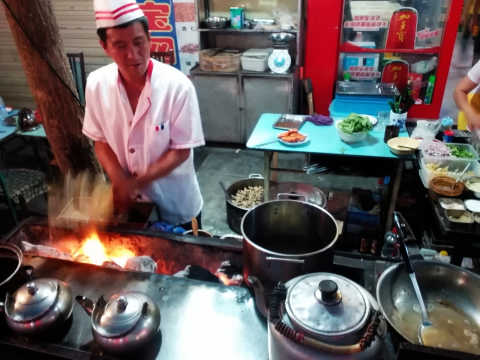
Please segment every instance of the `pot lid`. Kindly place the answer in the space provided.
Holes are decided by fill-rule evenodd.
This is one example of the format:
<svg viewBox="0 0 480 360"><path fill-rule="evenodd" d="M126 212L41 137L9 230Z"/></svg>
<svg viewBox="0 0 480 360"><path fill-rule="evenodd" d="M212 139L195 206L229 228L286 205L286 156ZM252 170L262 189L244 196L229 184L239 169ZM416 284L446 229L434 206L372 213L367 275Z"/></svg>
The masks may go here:
<svg viewBox="0 0 480 360"><path fill-rule="evenodd" d="M25 284L16 291L11 299L11 306L6 306L6 311L8 316L15 321L21 322L30 321L40 317L47 313L51 307L55 304L58 293L58 282L54 279L36 279Z"/></svg>
<svg viewBox="0 0 480 360"><path fill-rule="evenodd" d="M104 311L99 320L99 325L96 330L103 336L108 337L116 337L128 333L137 323L142 314L146 312L146 308L148 301L146 295L139 292L127 292L125 293L113 295L106 305Z"/></svg>
<svg viewBox="0 0 480 360"><path fill-rule="evenodd" d="M295 328L316 337L335 339L347 335L353 335L359 332L366 324L370 315L370 304L365 297L360 287L352 281L340 275L325 273L313 273L296 278L288 288L285 305L287 313Z"/></svg>

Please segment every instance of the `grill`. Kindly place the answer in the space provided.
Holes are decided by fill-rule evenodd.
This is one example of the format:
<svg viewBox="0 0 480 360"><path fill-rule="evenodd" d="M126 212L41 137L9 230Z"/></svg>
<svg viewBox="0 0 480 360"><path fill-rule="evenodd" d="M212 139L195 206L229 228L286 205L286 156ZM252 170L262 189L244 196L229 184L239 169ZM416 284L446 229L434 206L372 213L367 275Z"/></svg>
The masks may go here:
<svg viewBox="0 0 480 360"><path fill-rule="evenodd" d="M221 283L171 276L189 265L196 265L214 274L224 261L241 264L241 244L234 240L211 238L198 238L168 234L153 234L146 231L116 231L112 228L98 233L107 246L123 246L135 249L136 253L152 257L158 266L156 273L126 271L74 261L24 254L24 264L33 266L33 278L50 277L65 281L71 286L73 296L82 295L95 301L102 295L106 298L121 291L141 291L150 296L160 308L161 318L160 330L153 344L134 356L138 359L194 359L202 358L217 359L234 358L251 359L268 358L268 349L264 321L257 316L252 296L247 288L236 286L226 286ZM101 348L94 342L89 318L82 308L75 303L71 322L44 337L26 337L15 334L6 325L3 318L0 322L0 349L3 358L66 359L90 359L95 358L110 359L115 357L103 353ZM48 227L46 219L28 219L5 238L3 242L21 245L24 240L35 245L62 247L67 242L81 241L84 235L82 231Z"/></svg>

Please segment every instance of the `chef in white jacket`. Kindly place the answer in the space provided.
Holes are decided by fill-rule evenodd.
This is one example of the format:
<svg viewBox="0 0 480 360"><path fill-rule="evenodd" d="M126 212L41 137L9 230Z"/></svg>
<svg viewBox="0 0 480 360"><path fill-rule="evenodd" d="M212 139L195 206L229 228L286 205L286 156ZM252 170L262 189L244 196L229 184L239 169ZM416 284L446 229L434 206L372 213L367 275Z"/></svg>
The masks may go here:
<svg viewBox="0 0 480 360"><path fill-rule="evenodd" d="M193 216L199 220L203 202L193 164L193 147L205 145L196 93L192 83L184 74L173 67L150 58L150 41L147 18L134 0L94 0L96 24L101 46L114 62L89 73L86 88L86 106L83 133L94 141L96 155L112 182L116 208L124 212L133 201L153 201L159 209L161 220L188 228Z"/></svg>

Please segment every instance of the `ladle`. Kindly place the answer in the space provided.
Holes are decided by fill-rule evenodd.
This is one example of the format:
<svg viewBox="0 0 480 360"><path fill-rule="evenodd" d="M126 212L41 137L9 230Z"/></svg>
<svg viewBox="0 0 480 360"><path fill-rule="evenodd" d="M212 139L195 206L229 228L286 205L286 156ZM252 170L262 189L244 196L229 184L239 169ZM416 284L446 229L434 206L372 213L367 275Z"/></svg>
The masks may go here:
<svg viewBox="0 0 480 360"><path fill-rule="evenodd" d="M419 327L418 333L419 343L423 345L423 334L426 330L428 328L432 326L432 323L429 319L427 311L418 283L414 269L411 264L408 252L408 249L404 241L404 235L401 223L396 212L394 212L394 220L398 233L398 237L400 245L400 251L402 255L404 261L417 298L420 306L421 318L421 323Z"/></svg>
<svg viewBox="0 0 480 360"><path fill-rule="evenodd" d="M198 222L196 218L194 218L196 217L192 218L191 222L192 226L192 231L194 236L197 237L198 237L199 233Z"/></svg>
<svg viewBox="0 0 480 360"><path fill-rule="evenodd" d="M469 162L465 167L458 177L457 177L455 182L453 186L453 190L455 188L456 184L460 181L461 181L462 178L465 173L470 166L471 164L471 162Z"/></svg>

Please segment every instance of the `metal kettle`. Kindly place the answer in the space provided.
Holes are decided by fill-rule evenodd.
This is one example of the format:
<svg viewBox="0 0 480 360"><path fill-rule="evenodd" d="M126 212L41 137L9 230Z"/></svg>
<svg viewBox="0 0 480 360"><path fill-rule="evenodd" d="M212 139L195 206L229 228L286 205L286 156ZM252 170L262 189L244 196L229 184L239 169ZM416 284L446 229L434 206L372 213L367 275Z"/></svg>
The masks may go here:
<svg viewBox="0 0 480 360"><path fill-rule="evenodd" d="M102 295L95 304L89 299L83 296L77 296L76 300L91 318L92 331L95 341L105 350L112 353L128 352L138 349L152 340L158 332L160 323L160 312L158 307L153 300L145 294L140 292L132 291L114 294L107 302Z"/></svg>
<svg viewBox="0 0 480 360"><path fill-rule="evenodd" d="M363 288L347 278L336 274L320 272L303 275L292 279L284 284L280 283L273 291L270 300L268 322L269 356L270 360L325 359L335 360L344 359L376 359L381 355L386 329L386 321L380 316L378 305L373 297Z"/></svg>
<svg viewBox="0 0 480 360"><path fill-rule="evenodd" d="M46 330L50 330L65 323L71 317L73 308L72 294L69 285L65 282L50 278L40 278L28 282L22 286L12 294L7 294L4 306L4 310L8 326L16 332L27 335L41 334Z"/></svg>

